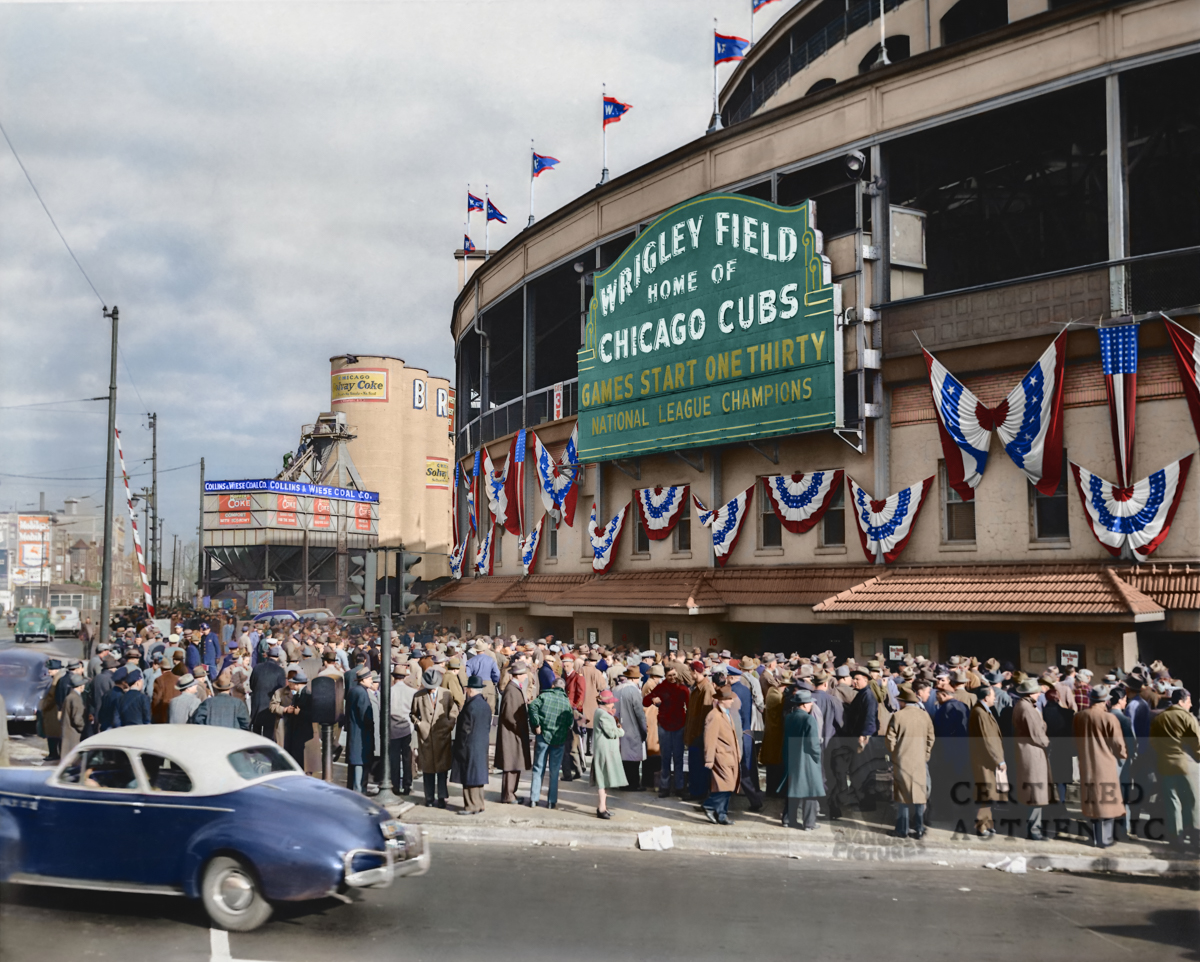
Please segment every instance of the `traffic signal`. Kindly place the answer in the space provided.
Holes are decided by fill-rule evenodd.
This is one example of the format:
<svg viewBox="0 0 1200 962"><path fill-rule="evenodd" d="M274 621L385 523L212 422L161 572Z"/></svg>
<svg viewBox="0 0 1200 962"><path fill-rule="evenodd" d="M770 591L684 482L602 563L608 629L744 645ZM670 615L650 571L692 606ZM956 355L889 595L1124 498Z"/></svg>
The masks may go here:
<svg viewBox="0 0 1200 962"><path fill-rule="evenodd" d="M402 612L407 610L410 605L417 600L417 595L407 590L421 577L409 573L410 569L422 560L420 556L409 552L401 551L398 556L398 572L400 576L399 595L399 607Z"/></svg>
<svg viewBox="0 0 1200 962"><path fill-rule="evenodd" d="M376 592L376 573L377 559L374 551L362 551L349 554L349 571L348 580L351 586L350 602L362 606L364 613L374 611Z"/></svg>

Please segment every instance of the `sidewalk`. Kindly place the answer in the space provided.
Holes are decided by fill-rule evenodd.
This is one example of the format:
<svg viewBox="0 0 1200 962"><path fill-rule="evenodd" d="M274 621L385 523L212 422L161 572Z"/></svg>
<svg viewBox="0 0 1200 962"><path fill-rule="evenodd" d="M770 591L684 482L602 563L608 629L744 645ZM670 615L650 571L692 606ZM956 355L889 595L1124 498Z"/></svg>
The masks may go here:
<svg viewBox="0 0 1200 962"><path fill-rule="evenodd" d="M468 818L457 814L462 805L460 787L452 785L448 808L425 807L421 778L417 776L411 796L389 810L407 821L422 825L435 841L627 849L638 848L637 833L663 825L671 828L675 848L683 851L801 858L909 862L957 865L983 865L1006 857L1025 856L1029 869L1158 874L1199 874L1200 861L1171 851L1164 842L1119 842L1100 854L1077 834L1065 841L1032 842L1018 836L1024 826L1012 825L1013 837L999 834L986 842L973 835L954 834L953 826L935 823L921 842L891 837L891 807L881 804L875 812L849 812L835 822L820 818L816 832L806 833L781 826L782 799L768 798L763 812L751 813L745 798L734 798L729 815L735 824L725 827L711 824L694 803L658 798L656 792L608 792L609 821L596 818L596 793L585 778L560 785L557 809L499 804L500 776L492 775L486 793L486 812ZM530 777L524 772L518 792L526 799ZM1072 831L1078 831L1077 811L1073 812ZM997 820L1010 817L998 806Z"/></svg>

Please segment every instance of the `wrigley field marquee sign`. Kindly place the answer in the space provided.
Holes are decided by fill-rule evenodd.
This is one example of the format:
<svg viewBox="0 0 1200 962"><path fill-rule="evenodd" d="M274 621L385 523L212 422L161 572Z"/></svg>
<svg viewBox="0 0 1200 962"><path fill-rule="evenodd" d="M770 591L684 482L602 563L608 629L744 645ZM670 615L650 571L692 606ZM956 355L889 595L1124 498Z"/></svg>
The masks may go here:
<svg viewBox="0 0 1200 962"><path fill-rule="evenodd" d="M687 201L655 220L609 268L596 276L583 348L578 353L579 395L579 459L586 462L833 428L841 424L841 343L835 329L835 315L840 313L840 288L831 284L829 262L822 256L811 201L788 209L740 195L709 195Z"/></svg>

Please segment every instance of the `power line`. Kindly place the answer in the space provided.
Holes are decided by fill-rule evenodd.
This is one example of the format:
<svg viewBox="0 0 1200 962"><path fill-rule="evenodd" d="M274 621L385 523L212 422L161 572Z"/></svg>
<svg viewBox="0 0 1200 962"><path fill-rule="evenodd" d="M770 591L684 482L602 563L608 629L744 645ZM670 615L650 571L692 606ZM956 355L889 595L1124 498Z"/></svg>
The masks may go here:
<svg viewBox="0 0 1200 962"><path fill-rule="evenodd" d="M4 477L16 479L69 482L107 480L104 476L94 477L67 478L59 477L22 475L0 472L0 477ZM200 461L160 470L160 474L176 471L198 466ZM130 473L129 478L148 476L153 472Z"/></svg>
<svg viewBox="0 0 1200 962"><path fill-rule="evenodd" d="M107 305L92 282L61 231L22 161L6 131L0 121L0 132L4 137L13 155L25 176L33 191L68 253L104 308L107 309Z"/></svg>
<svg viewBox="0 0 1200 962"><path fill-rule="evenodd" d="M97 397L51 401L33 402L25 404L9 405L0 405L0 410L27 408L73 403L99 401L107 401L109 396L106 395Z"/></svg>

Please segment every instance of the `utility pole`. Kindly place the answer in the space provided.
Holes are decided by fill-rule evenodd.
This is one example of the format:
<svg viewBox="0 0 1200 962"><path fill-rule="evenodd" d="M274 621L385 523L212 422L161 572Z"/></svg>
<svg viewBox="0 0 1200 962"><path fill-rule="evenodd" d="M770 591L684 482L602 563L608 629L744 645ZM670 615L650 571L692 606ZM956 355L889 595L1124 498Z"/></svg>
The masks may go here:
<svg viewBox="0 0 1200 962"><path fill-rule="evenodd" d="M117 384L118 334L119 309L115 304L111 311L103 310L103 316L111 321L110 380L108 400L108 424L104 518L104 524L100 626L97 638L97 642L107 642L109 637L109 626L111 615L110 599L112 587L113 518Z"/></svg>
<svg viewBox="0 0 1200 962"><path fill-rule="evenodd" d="M173 537L173 545L170 584L170 604L174 605L176 598L175 599L176 580L176 566L178 550L178 536L176 533Z"/></svg>
<svg viewBox="0 0 1200 962"><path fill-rule="evenodd" d="M149 413L148 418L152 435L152 480L149 507L151 516L150 529L147 533L151 550L150 565L151 597L157 612L161 571L159 538L160 526L157 504L157 413Z"/></svg>
<svg viewBox="0 0 1200 962"><path fill-rule="evenodd" d="M197 542L198 546L197 555L197 575L196 588L200 590L203 579L204 540L203 527L204 522L205 474L205 460L202 456L200 463L200 484L198 537Z"/></svg>

